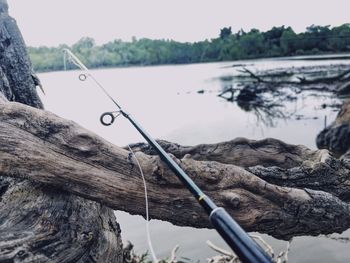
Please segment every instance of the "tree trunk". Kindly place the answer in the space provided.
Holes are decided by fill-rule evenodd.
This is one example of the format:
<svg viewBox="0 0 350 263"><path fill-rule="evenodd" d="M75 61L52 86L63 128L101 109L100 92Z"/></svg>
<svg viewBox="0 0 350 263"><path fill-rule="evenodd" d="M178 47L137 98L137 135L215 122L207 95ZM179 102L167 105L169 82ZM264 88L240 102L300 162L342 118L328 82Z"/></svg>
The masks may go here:
<svg viewBox="0 0 350 263"><path fill-rule="evenodd" d="M56 188L44 186L40 183L36 183L18 178L9 178L6 173L0 172L0 262L123 262L120 230L112 210L98 203L81 198ZM31 66L22 37L17 27L15 20L8 15L8 8L7 1L0 0L0 111L5 115L6 105L12 105L8 101L17 101L38 108L43 108L42 104L37 94ZM7 166L6 153L3 149L17 150L11 146L11 140L1 143L0 160L0 167ZM37 170L36 163L29 159L25 160L25 156L18 152L18 157L31 166L28 172ZM9 130L1 123L1 133L9 135ZM22 137L17 138L18 142L25 140L28 134L22 134ZM32 142L28 141L26 146L30 147ZM42 129L51 129L47 126ZM28 107L31 111L35 108ZM11 174L16 172L11 169Z"/></svg>
<svg viewBox="0 0 350 263"><path fill-rule="evenodd" d="M342 159L350 158L350 151L349 153L350 147L350 100L346 100L343 105L341 109L337 116L336 120L322 131L321 131L316 140L318 148L323 149L327 149L329 150L338 157L343 155Z"/></svg>

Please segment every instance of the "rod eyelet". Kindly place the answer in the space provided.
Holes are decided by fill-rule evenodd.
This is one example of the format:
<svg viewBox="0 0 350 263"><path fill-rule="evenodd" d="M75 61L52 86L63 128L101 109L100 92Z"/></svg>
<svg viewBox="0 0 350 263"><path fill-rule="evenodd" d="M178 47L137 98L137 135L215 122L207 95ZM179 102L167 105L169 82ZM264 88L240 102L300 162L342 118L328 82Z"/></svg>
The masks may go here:
<svg viewBox="0 0 350 263"><path fill-rule="evenodd" d="M87 78L88 77L84 74L80 74L79 77L80 82L81 81L85 81Z"/></svg>
<svg viewBox="0 0 350 263"><path fill-rule="evenodd" d="M114 120L115 120L115 116L112 114L114 113L108 112L104 113L103 113L100 118L100 121L102 125L107 126L111 126L109 125L113 124ZM106 120L105 118L107 117L108 119ZM110 119L109 121L107 120Z"/></svg>

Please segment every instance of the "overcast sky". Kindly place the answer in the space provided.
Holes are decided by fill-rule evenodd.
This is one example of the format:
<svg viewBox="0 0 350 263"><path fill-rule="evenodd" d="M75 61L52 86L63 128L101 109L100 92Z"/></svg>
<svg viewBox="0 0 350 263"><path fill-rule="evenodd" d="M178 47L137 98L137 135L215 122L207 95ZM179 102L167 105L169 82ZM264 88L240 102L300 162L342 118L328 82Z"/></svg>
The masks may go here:
<svg viewBox="0 0 350 263"><path fill-rule="evenodd" d="M306 27L312 24L337 26L350 21L350 0L240 0L105 0L8 0L10 7L10 13L17 21L27 44L33 46L45 45L50 46L55 46L61 43L73 44L82 37L87 36L93 37L99 45L115 39L130 40L133 35L139 38L145 37L153 39L172 39L183 42L188 41L192 42L217 37L221 27L231 26L234 33L240 29L249 30L254 27L265 31L273 26L290 25L297 32L303 31Z"/></svg>

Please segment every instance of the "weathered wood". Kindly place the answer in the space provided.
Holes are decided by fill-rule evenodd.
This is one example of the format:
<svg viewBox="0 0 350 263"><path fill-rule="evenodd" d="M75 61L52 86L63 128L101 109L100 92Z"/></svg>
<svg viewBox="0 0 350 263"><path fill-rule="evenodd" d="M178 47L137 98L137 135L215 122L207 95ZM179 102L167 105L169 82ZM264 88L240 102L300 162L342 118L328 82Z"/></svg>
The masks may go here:
<svg viewBox="0 0 350 263"><path fill-rule="evenodd" d="M216 161L227 164L231 164L245 168L248 171L272 184L289 187L306 188L328 192L340 198L344 201L350 201L350 189L348 182L350 177L349 172L350 159L345 157L340 161L333 158L329 155L328 151L323 150L319 151L313 151L302 145L290 145L278 140L270 138L257 141L240 138L231 141L214 144L204 144L190 147L186 147L165 141L158 141L161 146L178 158L182 158L186 155L190 155L194 160L211 161ZM148 144L142 143L132 145L133 151L141 151L148 154L155 155L154 151Z"/></svg>
<svg viewBox="0 0 350 263"><path fill-rule="evenodd" d="M31 183L25 180L15 180L1 176L0 178L0 262L122 262L122 247L119 227L115 220L113 212L109 209L92 201L88 201L54 188Z"/></svg>
<svg viewBox="0 0 350 263"><path fill-rule="evenodd" d="M298 81L274 81L266 79L262 77L269 78L274 77L273 73L271 76L265 74L263 77L258 75L254 73L250 70L246 68L243 67L243 69L238 71L243 73L247 73L251 78L256 80L257 82L262 83L272 84L276 86L285 84L292 85L300 85L323 84L333 84L339 82L348 82L350 79L350 69L346 69L339 73L335 75L324 77L319 77L307 79L305 76L299 76L297 77Z"/></svg>
<svg viewBox="0 0 350 263"><path fill-rule="evenodd" d="M336 120L323 130L318 135L316 140L318 148L323 149L327 149L339 157L345 153L350 150L350 100L344 102L340 111L337 116ZM349 155L345 155L344 158Z"/></svg>
<svg viewBox="0 0 350 263"><path fill-rule="evenodd" d="M269 138L257 141L251 140L244 138L237 138L231 141L212 144L203 144L195 146L183 146L162 140L158 140L158 143L168 152L174 155L178 158L183 158L186 154L190 154L192 158L196 160L215 161L227 164L232 164L243 167L248 167L257 165L270 166L278 166L282 168L291 168L301 165L304 160L313 159L320 153L311 150L304 146L300 145L293 145L287 144L279 140ZM134 151L141 151L149 155L156 155L155 151L147 143L130 144Z"/></svg>
<svg viewBox="0 0 350 263"><path fill-rule="evenodd" d="M38 108L43 108L42 102L37 94L34 80L32 76L33 72L31 63L28 57L24 41L15 21L8 13L8 5L6 0L0 1L0 54L1 52L0 61L0 92L6 96L8 100L20 102Z"/></svg>
<svg viewBox="0 0 350 263"><path fill-rule="evenodd" d="M130 157L128 151L113 145L70 121L64 120L50 113L15 103L5 103L0 113L0 156L3 161L0 167L0 173L7 176L27 179L53 186L88 199L97 201L115 209L127 211L134 214L144 214L144 198L142 181L134 159ZM238 166L211 161L196 161L188 154L177 160L200 187L220 205L224 205L245 229L265 232L280 238L289 238L295 235L340 232L348 228L350 223L350 208L348 203L336 197L336 193L317 191L317 185L309 183L314 189L299 189L299 181L295 180L293 187L282 187L277 184L278 180L289 183L294 180L288 176L297 177L301 171L305 173L300 176L306 181L314 181L313 177L322 176L317 168L327 167L333 171L335 162L348 175L348 168L328 155L326 150L313 152L304 147L292 146L270 139L263 142L245 141L246 146L256 145L262 156L265 151L270 156L287 148L297 157L288 157L297 160L290 164L288 170L291 174L278 174L276 184L271 184L255 175L265 176L266 172L255 166L256 170L250 168L246 170ZM158 157L137 153L148 183L148 189L151 217L169 221L176 224L200 227L210 227L207 217L194 199L161 161ZM256 153L256 160L248 164L263 163ZM309 160L304 160L299 167L301 157L309 156ZM346 179L343 174L339 172L339 178ZM270 167L272 173L276 167ZM232 148L233 156L237 156ZM242 157L242 164L246 163Z"/></svg>
<svg viewBox="0 0 350 263"><path fill-rule="evenodd" d="M343 83L342 84L338 86L336 91L339 96L348 96L350 93L350 81Z"/></svg>
<svg viewBox="0 0 350 263"><path fill-rule="evenodd" d="M5 177L4 173L0 172L0 262L119 262L123 262L122 246L119 226L116 221L112 210L95 202L84 199L55 188L17 178ZM36 90L31 66L22 37L16 25L15 20L8 15L8 6L6 0L0 0L0 111L4 111L4 105L9 101L17 101L38 108L43 107ZM11 141L3 141L0 148L11 148ZM7 164L2 151L0 157L0 167ZM33 171L37 170L34 163L29 168ZM26 135L17 139L24 142ZM18 152L19 159L26 157ZM2 126L1 131L5 132L6 128ZM26 162L30 162L30 160L21 159ZM27 141L29 147L31 142Z"/></svg>

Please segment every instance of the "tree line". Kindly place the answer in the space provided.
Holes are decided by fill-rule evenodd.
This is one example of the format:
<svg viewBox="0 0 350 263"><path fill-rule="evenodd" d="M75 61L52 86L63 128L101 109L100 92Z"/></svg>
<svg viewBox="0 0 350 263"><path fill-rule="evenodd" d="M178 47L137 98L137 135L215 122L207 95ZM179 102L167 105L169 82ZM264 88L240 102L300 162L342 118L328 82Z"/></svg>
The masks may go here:
<svg viewBox="0 0 350 263"><path fill-rule="evenodd" d="M230 27L221 28L218 38L191 43L183 43L170 40L153 40L145 38L139 39L134 38L130 41L115 40L102 45L96 45L94 39L86 36L71 46L63 45L56 47L29 47L28 49L35 71L54 71L63 70L66 64L63 58L63 48L70 48L89 68L112 67L138 65L179 64L236 60L269 57L333 53L346 52L350 51L350 23L335 27L312 25L306 28L306 32L296 33L291 27L279 26L262 33L257 29L251 29L248 33L243 30L233 33ZM68 69L73 68L71 64L67 64Z"/></svg>

